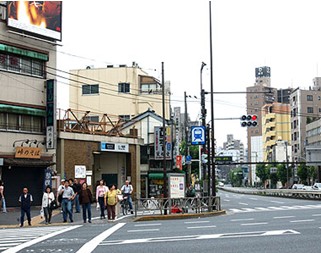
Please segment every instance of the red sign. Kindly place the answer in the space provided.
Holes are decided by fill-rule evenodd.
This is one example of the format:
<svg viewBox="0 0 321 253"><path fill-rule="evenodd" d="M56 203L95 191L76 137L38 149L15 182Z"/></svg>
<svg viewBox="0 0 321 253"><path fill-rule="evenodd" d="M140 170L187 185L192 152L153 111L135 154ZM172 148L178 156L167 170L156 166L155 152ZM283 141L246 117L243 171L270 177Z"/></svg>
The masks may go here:
<svg viewBox="0 0 321 253"><path fill-rule="evenodd" d="M182 155L177 155L176 158L176 168L179 168L177 169L182 170Z"/></svg>

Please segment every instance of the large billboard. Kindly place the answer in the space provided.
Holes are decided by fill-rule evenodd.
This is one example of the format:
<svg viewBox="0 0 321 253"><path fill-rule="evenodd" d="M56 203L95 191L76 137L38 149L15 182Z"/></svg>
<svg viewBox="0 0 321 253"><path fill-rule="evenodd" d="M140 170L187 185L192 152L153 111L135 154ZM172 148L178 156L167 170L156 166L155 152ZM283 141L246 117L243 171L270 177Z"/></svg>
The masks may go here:
<svg viewBox="0 0 321 253"><path fill-rule="evenodd" d="M40 37L44 37L52 39L61 41L61 36L62 10L62 1L8 1L7 6L7 23L8 27L14 28L21 32L26 32L31 33Z"/></svg>

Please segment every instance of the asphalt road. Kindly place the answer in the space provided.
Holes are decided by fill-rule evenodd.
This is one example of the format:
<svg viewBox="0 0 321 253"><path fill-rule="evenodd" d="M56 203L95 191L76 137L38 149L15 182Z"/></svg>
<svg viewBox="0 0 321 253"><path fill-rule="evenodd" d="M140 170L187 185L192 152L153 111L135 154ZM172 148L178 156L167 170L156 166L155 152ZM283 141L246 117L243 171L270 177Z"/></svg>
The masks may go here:
<svg viewBox="0 0 321 253"><path fill-rule="evenodd" d="M229 252L233 253L244 252L263 253L280 252L284 253L303 252L320 252L321 240L321 201L300 200L220 192L223 208L227 211L226 215L204 218L177 220L168 220L144 222L132 222L128 220L121 220L115 223L107 223L100 220L92 224L59 226L0 230L0 249L4 252L76 252L80 253L101 252L110 252L115 253L122 252L185 252ZM17 243L17 239L22 241Z"/></svg>

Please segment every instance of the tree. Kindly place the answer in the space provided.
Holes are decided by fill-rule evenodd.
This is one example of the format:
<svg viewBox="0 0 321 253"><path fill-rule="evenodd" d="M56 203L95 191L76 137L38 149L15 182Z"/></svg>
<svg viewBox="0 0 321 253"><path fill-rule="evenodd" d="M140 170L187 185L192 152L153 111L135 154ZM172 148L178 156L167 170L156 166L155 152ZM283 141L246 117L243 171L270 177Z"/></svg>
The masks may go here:
<svg viewBox="0 0 321 253"><path fill-rule="evenodd" d="M306 164L300 164L298 167L297 174L300 179L300 180L303 184L307 184L308 174L308 166L307 168Z"/></svg>
<svg viewBox="0 0 321 253"><path fill-rule="evenodd" d="M260 178L261 181L264 185L264 183L269 177L269 172L265 165L263 164L257 164L256 167L256 176Z"/></svg>
<svg viewBox="0 0 321 253"><path fill-rule="evenodd" d="M285 164L278 164L277 167L277 172L278 178L281 182L283 186L286 184L288 176L287 178L287 168Z"/></svg>
<svg viewBox="0 0 321 253"><path fill-rule="evenodd" d="M239 168L232 169L229 173L229 177L230 181L233 186L238 187L242 185L243 175L243 173L242 168L238 167Z"/></svg>

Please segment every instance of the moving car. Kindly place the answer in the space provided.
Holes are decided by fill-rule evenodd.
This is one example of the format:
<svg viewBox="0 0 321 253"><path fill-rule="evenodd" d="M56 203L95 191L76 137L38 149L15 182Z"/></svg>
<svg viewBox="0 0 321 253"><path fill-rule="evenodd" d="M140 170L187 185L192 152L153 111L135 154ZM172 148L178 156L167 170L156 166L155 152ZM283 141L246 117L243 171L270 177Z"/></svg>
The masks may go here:
<svg viewBox="0 0 321 253"><path fill-rule="evenodd" d="M302 184L293 184L292 189L301 189L299 190L303 189L304 185Z"/></svg>
<svg viewBox="0 0 321 253"><path fill-rule="evenodd" d="M313 190L320 190L321 192L321 183L314 183L314 185L312 187Z"/></svg>

